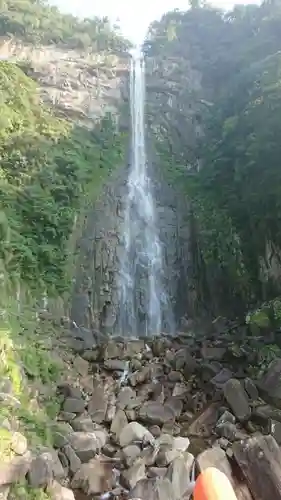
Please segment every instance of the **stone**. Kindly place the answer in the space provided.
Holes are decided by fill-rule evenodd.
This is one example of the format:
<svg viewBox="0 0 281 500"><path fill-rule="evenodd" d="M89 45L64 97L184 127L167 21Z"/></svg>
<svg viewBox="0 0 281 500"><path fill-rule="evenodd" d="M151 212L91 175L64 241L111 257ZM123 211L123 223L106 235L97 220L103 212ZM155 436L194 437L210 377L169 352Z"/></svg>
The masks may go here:
<svg viewBox="0 0 281 500"><path fill-rule="evenodd" d="M188 498L192 493L194 486L193 482L190 480L191 474L192 469L194 465L194 459L193 455L189 453L186 453L182 456L174 459L169 466L166 477L171 481L172 487L175 500L180 500L184 497Z"/></svg>
<svg viewBox="0 0 281 500"><path fill-rule="evenodd" d="M217 422L217 426L218 426L225 423L226 422L231 422L229 423L235 424L236 419L234 415L227 410L225 411L224 411Z"/></svg>
<svg viewBox="0 0 281 500"><path fill-rule="evenodd" d="M141 451L140 447L134 444L132 444L123 448L123 452L125 459L126 465L129 467L131 467L136 459L136 458L140 456L141 452Z"/></svg>
<svg viewBox="0 0 281 500"><path fill-rule="evenodd" d="M233 372L231 371L227 368L222 368L210 381L210 383L214 386L219 389L222 389L224 385L227 381L233 377Z"/></svg>
<svg viewBox="0 0 281 500"><path fill-rule="evenodd" d="M124 344L118 343L114 340L110 340L107 344L104 351L104 358L105 360L117 358L115 359L124 359Z"/></svg>
<svg viewBox="0 0 281 500"><path fill-rule="evenodd" d="M224 384L223 389L224 397L228 403L237 419L242 422L250 418L251 413L251 409L249 403L248 397L240 381L236 379L230 379Z"/></svg>
<svg viewBox="0 0 281 500"><path fill-rule="evenodd" d="M247 377L244 381L244 387L246 392L251 400L254 401L258 400L259 394L258 395L258 390L255 384L251 379Z"/></svg>
<svg viewBox="0 0 281 500"><path fill-rule="evenodd" d="M165 476L167 472L167 468L165 467L149 467L147 471L148 478L163 477Z"/></svg>
<svg viewBox="0 0 281 500"><path fill-rule="evenodd" d="M26 453L27 449L27 439L22 434L18 432L15 432L12 434L10 446L12 451L18 455L23 455Z"/></svg>
<svg viewBox="0 0 281 500"><path fill-rule="evenodd" d="M112 422L115 416L116 412L116 398L114 393L110 393L108 399L108 403L105 418L105 422L109 423Z"/></svg>
<svg viewBox="0 0 281 500"><path fill-rule="evenodd" d="M219 407L217 403L212 403L188 426L188 435L199 436L200 438L205 435L211 435L214 428L218 419L218 415Z"/></svg>
<svg viewBox="0 0 281 500"><path fill-rule="evenodd" d="M276 420L271 420L270 423L270 433L274 438L280 447L281 443L281 422L275 421Z"/></svg>
<svg viewBox="0 0 281 500"><path fill-rule="evenodd" d="M81 391L78 387L75 387L70 384L66 382L59 384L57 387L58 392L64 396L66 398L72 398L79 399L83 399L83 395Z"/></svg>
<svg viewBox="0 0 281 500"><path fill-rule="evenodd" d="M140 458L135 461L135 463L127 470L122 472L120 479L121 483L122 484L126 487L130 489L134 488L137 483L141 480L146 478L145 469L145 460L141 458Z"/></svg>
<svg viewBox="0 0 281 500"><path fill-rule="evenodd" d="M92 422L91 418L87 415L80 415L71 421L71 425L74 431L87 432L94 432L96 428L96 424Z"/></svg>
<svg viewBox="0 0 281 500"><path fill-rule="evenodd" d="M281 409L281 358L277 358L271 362L266 372L257 383L259 391L262 397L266 402L270 404L274 404L277 408Z"/></svg>
<svg viewBox="0 0 281 500"><path fill-rule="evenodd" d="M201 349L201 355L204 360L210 360L221 361L223 358L226 352L226 348L225 347L221 347L211 346L204 345Z"/></svg>
<svg viewBox="0 0 281 500"><path fill-rule="evenodd" d="M0 486L0 500L9 500L9 496L10 488L9 486Z"/></svg>
<svg viewBox="0 0 281 500"><path fill-rule="evenodd" d="M103 422L105 419L107 408L107 399L103 385L98 383L99 384L95 384L93 391L93 394L88 404L88 411L93 421L99 423Z"/></svg>
<svg viewBox="0 0 281 500"><path fill-rule="evenodd" d="M152 434L143 426L137 422L130 422L123 428L120 434L119 438L119 442L121 447L125 447L132 443L136 441L140 441L144 443L149 443L154 441Z"/></svg>
<svg viewBox="0 0 281 500"><path fill-rule="evenodd" d="M65 435L60 432L56 431L54 431L52 435L53 439L54 448L61 448L67 444L68 444L68 439Z"/></svg>
<svg viewBox="0 0 281 500"><path fill-rule="evenodd" d="M179 417L183 409L183 403L181 399L176 397L169 397L166 401L165 403L165 407L169 407L172 411L174 415L174 416Z"/></svg>
<svg viewBox="0 0 281 500"><path fill-rule="evenodd" d="M227 477L231 477L232 473L231 466L229 462L226 454L224 450L217 446L213 446L212 448L205 450L196 457L196 463L200 472L210 467L214 467L218 469L222 472L226 474Z"/></svg>
<svg viewBox="0 0 281 500"><path fill-rule="evenodd" d="M168 375L167 377L169 381L173 383L182 382L183 380L183 376L181 372L172 370Z"/></svg>
<svg viewBox="0 0 281 500"><path fill-rule="evenodd" d="M51 500L75 500L74 493L70 489L65 487L61 485L56 481L53 481L49 486L47 490Z"/></svg>
<svg viewBox="0 0 281 500"><path fill-rule="evenodd" d="M120 438L120 434L121 434L123 429L128 425L128 421L125 412L122 410L118 410L116 413L111 425L110 431L115 435L117 441L119 442Z"/></svg>
<svg viewBox="0 0 281 500"><path fill-rule="evenodd" d="M87 349L83 351L81 355L86 362L93 362L98 361L99 357L100 354L98 349Z"/></svg>
<svg viewBox="0 0 281 500"><path fill-rule="evenodd" d="M245 439L248 435L243 431L237 428L236 425L228 421L225 421L216 426L216 433L221 437L225 438L231 442L237 441L238 440Z"/></svg>
<svg viewBox="0 0 281 500"><path fill-rule="evenodd" d="M173 363L176 370L183 370L184 374L187 379L192 375L193 375L196 370L198 366L196 359L192 357L190 353L188 348L182 348L176 352L174 357L174 361Z"/></svg>
<svg viewBox="0 0 281 500"><path fill-rule="evenodd" d="M162 425L166 422L170 420L174 420L175 416L173 410L168 406L155 402L151 403L150 402L144 404L139 411L139 418L142 420L151 424Z"/></svg>
<svg viewBox="0 0 281 500"><path fill-rule="evenodd" d="M156 462L157 466L164 467L162 466L167 466L174 460L179 457L181 453L179 450L173 449L161 449L158 454L156 458Z"/></svg>
<svg viewBox="0 0 281 500"><path fill-rule="evenodd" d="M120 390L120 391L117 398L117 407L121 409L125 409L130 401L135 399L136 397L136 392L130 387L125 387Z"/></svg>
<svg viewBox="0 0 281 500"><path fill-rule="evenodd" d="M80 468L75 474L71 482L72 489L78 489L83 491L87 495L96 495L106 493L110 491L115 487L116 483L115 477L113 472L112 465L104 462L98 459L91 459L88 463L84 463Z"/></svg>
<svg viewBox="0 0 281 500"><path fill-rule="evenodd" d="M173 448L177 450L185 452L188 448L190 444L190 441L188 437L182 437L178 436L180 437L174 437L173 440Z"/></svg>
<svg viewBox="0 0 281 500"><path fill-rule="evenodd" d="M150 427L149 430L154 437L159 437L161 434L161 430L159 426L155 425L154 425Z"/></svg>
<svg viewBox="0 0 281 500"><path fill-rule="evenodd" d="M123 372L126 370L127 366L127 362L125 361L120 360L116 359L111 359L104 361L104 368L109 371L118 371Z"/></svg>
<svg viewBox="0 0 281 500"><path fill-rule="evenodd" d="M85 400L81 399L71 398L66 398L63 404L63 411L69 413L83 413L85 409L86 404Z"/></svg>
<svg viewBox="0 0 281 500"><path fill-rule="evenodd" d="M134 387L139 384L143 384L145 382L150 379L150 373L151 375L150 367L148 366L146 366L140 370L133 372L128 378L129 381L132 386Z"/></svg>
<svg viewBox="0 0 281 500"><path fill-rule="evenodd" d="M174 496L172 486L170 481L166 478L157 477L155 478L147 479L143 479L139 481L134 488L130 492L129 498L133 499L146 500L174 500Z"/></svg>
<svg viewBox="0 0 281 500"><path fill-rule="evenodd" d="M93 458L96 454L100 448L100 444L94 432L75 432L69 436L69 443L72 447L75 452L80 459L82 463L86 462Z"/></svg>
<svg viewBox="0 0 281 500"><path fill-rule="evenodd" d="M88 361L87 361L80 356L76 356L74 359L73 364L74 367L81 376L84 377L88 375L89 369L89 365Z"/></svg>
<svg viewBox="0 0 281 500"><path fill-rule="evenodd" d="M57 418L59 420L57 421L70 422L76 417L76 414L74 413L65 412L61 411Z"/></svg>
<svg viewBox="0 0 281 500"><path fill-rule="evenodd" d="M62 450L66 457L67 457L69 469L72 474L75 474L77 470L81 467L81 461L73 449L70 445L66 445Z"/></svg>
<svg viewBox="0 0 281 500"><path fill-rule="evenodd" d="M183 398L190 389L186 383L182 382L179 382L175 383L172 394L172 397L178 397L182 396Z"/></svg>
<svg viewBox="0 0 281 500"><path fill-rule="evenodd" d="M11 461L7 463L2 463L0 469L0 487L4 487L4 486L19 482L24 479L29 469L32 460L32 456L30 452L27 452L26 455L13 457Z"/></svg>

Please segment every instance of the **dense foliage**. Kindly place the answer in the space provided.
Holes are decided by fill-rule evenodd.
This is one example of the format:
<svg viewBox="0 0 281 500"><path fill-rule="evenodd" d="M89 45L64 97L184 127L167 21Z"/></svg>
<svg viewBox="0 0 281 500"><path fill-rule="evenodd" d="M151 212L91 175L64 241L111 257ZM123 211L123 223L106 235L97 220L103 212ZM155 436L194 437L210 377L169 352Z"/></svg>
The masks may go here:
<svg viewBox="0 0 281 500"><path fill-rule="evenodd" d="M162 102L157 137L157 148L164 164L168 165L173 175L180 172L180 179L191 199L196 244L194 245L201 283L201 292L217 299L221 305L215 303L215 310L227 302L232 310L236 304L248 304L268 298L279 292L281 233L281 122L280 118L281 94L281 3L265 1L262 5L236 6L232 12L226 13L206 6L192 8L186 12L175 11L164 16L160 22L152 25L146 46L147 52L154 62L158 76L170 67L160 98ZM167 138L174 136L171 146ZM150 91L150 101L156 100Z"/></svg>
<svg viewBox="0 0 281 500"><path fill-rule="evenodd" d="M71 15L62 14L56 7L50 6L43 0L0 0L0 36L14 36L18 40L34 44L62 44L74 49L124 51L130 44L119 34L117 29L112 27L107 18L101 19L97 17L89 19L80 20Z"/></svg>
<svg viewBox="0 0 281 500"><path fill-rule="evenodd" d="M85 197L97 189L112 167L121 163L122 142L115 132L110 116L106 116L97 128L92 131L87 131L73 126L68 123L53 116L51 112L40 103L34 82L29 78L14 64L4 62L0 64L0 85L1 91L0 114L0 197L1 201L0 222L0 257L1 275L5 282L13 283L20 280L28 284L28 287L58 293L66 288L66 271L68 242L73 226L75 216L83 206Z"/></svg>

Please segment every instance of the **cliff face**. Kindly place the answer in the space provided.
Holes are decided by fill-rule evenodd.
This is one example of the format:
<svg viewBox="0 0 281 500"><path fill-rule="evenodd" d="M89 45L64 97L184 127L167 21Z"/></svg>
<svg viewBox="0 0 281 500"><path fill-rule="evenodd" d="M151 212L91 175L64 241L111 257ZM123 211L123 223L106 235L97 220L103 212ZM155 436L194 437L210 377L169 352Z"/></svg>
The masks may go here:
<svg viewBox="0 0 281 500"><path fill-rule="evenodd" d="M80 124L89 127L107 112L118 117L118 108L122 99L121 89L128 70L127 57L114 55L107 52L89 53L82 51L58 48L54 45L36 47L11 40L3 39L0 43L0 59L20 63L27 73L37 81L43 101L49 105L56 108L56 112L63 117L71 119Z"/></svg>

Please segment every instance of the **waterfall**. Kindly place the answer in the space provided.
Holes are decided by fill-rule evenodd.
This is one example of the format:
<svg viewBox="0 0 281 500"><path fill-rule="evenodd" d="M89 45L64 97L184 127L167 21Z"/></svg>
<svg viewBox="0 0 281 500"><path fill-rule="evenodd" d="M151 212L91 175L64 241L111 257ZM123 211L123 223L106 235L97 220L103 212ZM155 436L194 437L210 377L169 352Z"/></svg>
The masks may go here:
<svg viewBox="0 0 281 500"><path fill-rule="evenodd" d="M161 332L162 324L162 309L166 301L162 280L163 276L162 251L157 229L156 213L151 183L148 173L145 144L145 122L144 118L145 104L145 61L141 50L137 49L132 55L131 59L130 78L131 137L131 161L128 182L128 190L125 202L124 241L124 254L121 262L120 277L120 329L123 335L136 337L141 334L156 335Z"/></svg>

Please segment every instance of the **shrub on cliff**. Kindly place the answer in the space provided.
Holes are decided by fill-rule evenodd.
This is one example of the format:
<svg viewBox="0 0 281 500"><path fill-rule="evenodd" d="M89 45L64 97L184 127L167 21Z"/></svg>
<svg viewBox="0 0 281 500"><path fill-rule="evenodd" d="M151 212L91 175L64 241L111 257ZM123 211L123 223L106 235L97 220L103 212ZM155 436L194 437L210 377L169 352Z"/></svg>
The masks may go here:
<svg viewBox="0 0 281 500"><path fill-rule="evenodd" d="M84 197L98 187L113 166L121 162L122 148L121 139L116 135L114 126L108 115L93 132L71 126L67 121L56 118L39 100L34 82L29 78L15 65L4 62L0 62L0 86L2 91L0 106L0 189L1 207L0 228L2 235L0 246L1 267L4 279L27 282L29 288L42 289L57 293L66 288L66 267L68 248L68 240L72 230L75 215L81 207Z"/></svg>
<svg viewBox="0 0 281 500"><path fill-rule="evenodd" d="M131 44L120 35L116 29L111 26L107 18L101 19L97 17L81 20L69 14L63 14L54 6L50 6L43 0L32 1L32 0L7 0L1 3L0 30L0 36L13 36L24 42L35 44L61 44L71 48L94 50L123 51Z"/></svg>

